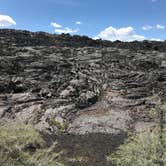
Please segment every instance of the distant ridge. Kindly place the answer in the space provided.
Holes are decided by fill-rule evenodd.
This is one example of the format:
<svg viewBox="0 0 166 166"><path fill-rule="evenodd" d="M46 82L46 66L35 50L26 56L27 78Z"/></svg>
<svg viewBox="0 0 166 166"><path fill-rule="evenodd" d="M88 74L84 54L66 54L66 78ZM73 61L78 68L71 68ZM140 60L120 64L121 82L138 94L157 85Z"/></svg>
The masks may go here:
<svg viewBox="0 0 166 166"><path fill-rule="evenodd" d="M13 44L17 46L36 46L40 45L41 46L47 46L68 47L72 47L76 48L81 47L116 47L126 49L131 49L136 51L139 50L155 50L159 51L164 52L166 51L166 42L154 41L147 41L147 40L140 42L136 41L130 42L125 42L117 41L113 42L105 40L97 39L99 40L94 40L86 36L73 35L67 34L59 34L61 35L47 33L45 32L32 32L25 30L5 29L0 29L0 42L1 46L8 46Z"/></svg>

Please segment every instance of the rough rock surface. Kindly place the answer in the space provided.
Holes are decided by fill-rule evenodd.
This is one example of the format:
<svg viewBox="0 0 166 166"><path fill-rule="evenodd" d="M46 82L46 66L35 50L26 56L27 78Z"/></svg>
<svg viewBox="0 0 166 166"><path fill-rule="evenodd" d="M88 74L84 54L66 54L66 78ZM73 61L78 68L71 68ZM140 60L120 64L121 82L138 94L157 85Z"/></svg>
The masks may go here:
<svg viewBox="0 0 166 166"><path fill-rule="evenodd" d="M166 88L166 42L151 42L145 41L141 43L137 42L128 43L103 41L99 40L95 41L86 37L73 36L67 35L53 35L41 32L39 33L34 33L26 31L6 30L0 30L0 122L5 123L16 122L29 124L33 124L38 130L52 134L59 135L62 145L72 152L73 151L82 154L81 147L89 154L86 165L98 166L111 164L106 162L106 155L123 142L128 132L139 131L156 125L151 115L151 109L155 107L159 97L164 99Z"/></svg>

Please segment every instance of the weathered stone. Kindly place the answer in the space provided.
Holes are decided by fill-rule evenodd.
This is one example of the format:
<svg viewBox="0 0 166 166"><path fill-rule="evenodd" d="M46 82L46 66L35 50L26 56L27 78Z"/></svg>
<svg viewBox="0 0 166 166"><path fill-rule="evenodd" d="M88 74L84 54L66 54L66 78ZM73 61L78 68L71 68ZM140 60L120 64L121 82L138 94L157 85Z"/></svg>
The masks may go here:
<svg viewBox="0 0 166 166"><path fill-rule="evenodd" d="M99 162L102 165L107 165L104 156L110 152L112 145L115 149L124 140L128 132L139 132L150 129L157 124L151 116L151 110L155 107L159 100L165 101L166 83L166 42L156 42L148 41L127 43L118 41L113 42L98 40L93 40L84 36L72 36L68 34L56 35L40 32L36 33L23 31L0 29L0 123L6 123L13 122L31 124L37 129L44 133L55 135L61 138L62 144L72 150L74 149L74 143L67 140L77 140L79 145L85 145L90 151L95 153L96 155L92 166ZM109 145L107 137L112 141ZM108 150L100 149L96 149L104 147ZM69 144L73 145L72 149ZM88 160L88 164L92 161Z"/></svg>

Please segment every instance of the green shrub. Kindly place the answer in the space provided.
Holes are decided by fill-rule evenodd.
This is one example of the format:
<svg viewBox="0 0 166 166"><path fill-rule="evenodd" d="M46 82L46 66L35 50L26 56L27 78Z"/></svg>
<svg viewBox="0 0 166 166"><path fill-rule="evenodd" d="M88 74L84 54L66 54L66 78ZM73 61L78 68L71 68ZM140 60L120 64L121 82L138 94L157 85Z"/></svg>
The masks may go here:
<svg viewBox="0 0 166 166"><path fill-rule="evenodd" d="M165 157L161 159L160 156L161 149L163 149L164 145L161 144L160 137L160 135L158 129L153 130L155 131L149 132L151 131L138 134L129 138L124 144L119 147L117 151L109 156L108 159L112 161L116 166L160 166L160 164L158 163L163 162L165 165L166 163L165 159L166 155L166 148L162 151L164 151L164 154L161 154ZM165 135L164 133L164 144L166 143Z"/></svg>

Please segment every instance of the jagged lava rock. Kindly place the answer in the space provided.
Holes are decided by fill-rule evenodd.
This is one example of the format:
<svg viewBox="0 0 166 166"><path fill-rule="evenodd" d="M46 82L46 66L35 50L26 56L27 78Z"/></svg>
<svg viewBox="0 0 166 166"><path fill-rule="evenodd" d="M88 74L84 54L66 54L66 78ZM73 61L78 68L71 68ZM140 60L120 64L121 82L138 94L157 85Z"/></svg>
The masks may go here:
<svg viewBox="0 0 166 166"><path fill-rule="evenodd" d="M97 40L93 40L87 37L73 36L63 34L61 35L55 35L41 32L35 33L18 30L1 29L0 33L0 123L6 123L15 122L31 124L37 129L43 132L51 133L56 135L65 134L62 139L67 147L69 142L64 138L75 139L81 146L83 141L87 141L88 148L93 148L89 145L97 146L94 151L97 157L92 165L96 163L100 165L108 165L103 156L120 144L125 138L127 133L133 131L137 132L156 125L150 114L151 109L157 104L157 95L161 92L164 101L164 93L166 89L166 46L165 42L133 42L129 43L121 42L113 42ZM106 138L110 138L110 144ZM95 150L98 146L98 151Z"/></svg>

